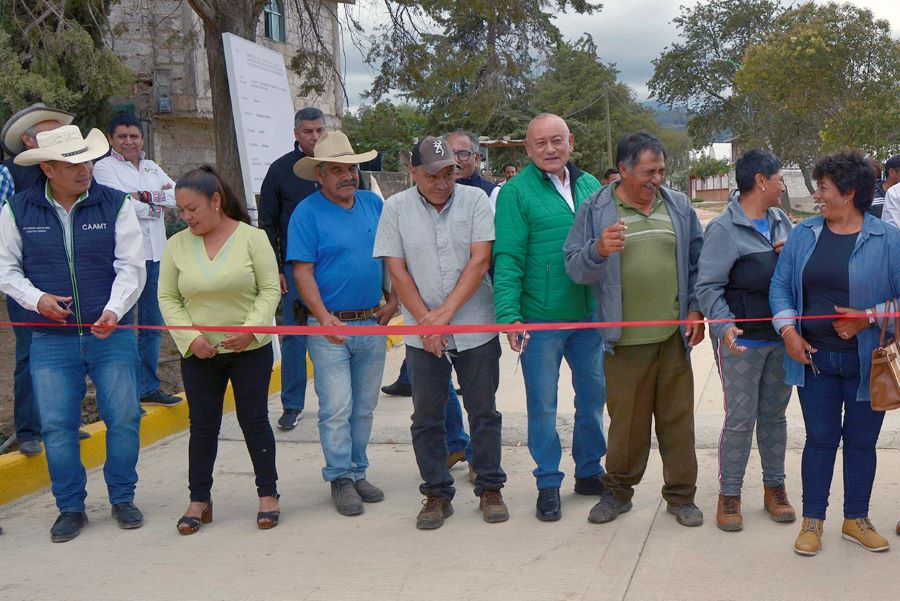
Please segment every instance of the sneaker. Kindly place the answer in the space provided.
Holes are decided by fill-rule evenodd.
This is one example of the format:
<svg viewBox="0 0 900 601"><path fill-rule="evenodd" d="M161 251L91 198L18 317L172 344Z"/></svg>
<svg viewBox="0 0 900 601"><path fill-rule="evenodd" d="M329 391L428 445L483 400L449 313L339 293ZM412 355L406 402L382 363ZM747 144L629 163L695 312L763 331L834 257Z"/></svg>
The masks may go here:
<svg viewBox="0 0 900 601"><path fill-rule="evenodd" d="M600 474L599 474L585 478L575 478L574 492L579 495L596 496L601 496L605 488L602 482Z"/></svg>
<svg viewBox="0 0 900 601"><path fill-rule="evenodd" d="M734 532L741 531L743 527L743 523L741 511L741 499L740 495L725 495L719 494L716 517L717 526L720 530L728 532Z"/></svg>
<svg viewBox="0 0 900 601"><path fill-rule="evenodd" d="M361 514L364 510L362 498L355 488L352 480L348 478L339 478L331 483L331 495L338 513L347 516L352 516Z"/></svg>
<svg viewBox="0 0 900 601"><path fill-rule="evenodd" d="M426 497L426 499L422 502L423 506L418 515L416 521L416 528L427 530L440 528L443 524L445 519L453 515L454 511L450 500L440 497Z"/></svg>
<svg viewBox="0 0 900 601"><path fill-rule="evenodd" d="M559 488L547 488L543 489L539 489L536 504L536 516L539 521L558 521L561 517L561 504Z"/></svg>
<svg viewBox="0 0 900 601"><path fill-rule="evenodd" d="M391 396L412 397L411 386L407 383L403 383L398 380L391 384L381 388L382 393Z"/></svg>
<svg viewBox="0 0 900 601"><path fill-rule="evenodd" d="M158 388L157 390L149 394L140 397L140 403L146 405L173 406L177 405L184 400L182 397L169 394Z"/></svg>
<svg viewBox="0 0 900 601"><path fill-rule="evenodd" d="M676 521L683 526L692 527L696 527L702 525L703 521L703 515L700 509L693 503L687 503L677 506L667 505L667 511L676 516Z"/></svg>
<svg viewBox="0 0 900 601"><path fill-rule="evenodd" d="M796 518L795 510L788 500L786 490L783 484L774 487L764 486L764 507L769 514L772 520L779 522L794 522Z"/></svg>
<svg viewBox="0 0 900 601"><path fill-rule="evenodd" d="M56 543L67 542L77 537L80 533L81 528L88 523L88 518L86 512L61 512L51 529L51 540Z"/></svg>
<svg viewBox="0 0 900 601"><path fill-rule="evenodd" d="M480 497L479 508L483 513L483 520L488 523L497 523L509 520L509 513L506 505L504 502L500 491L485 490Z"/></svg>
<svg viewBox="0 0 900 601"><path fill-rule="evenodd" d="M858 544L869 551L876 552L886 551L890 549L890 543L875 530L868 518L858 518L854 519L845 519L842 526L842 538Z"/></svg>
<svg viewBox="0 0 900 601"><path fill-rule="evenodd" d="M22 455L29 456L33 456L38 455L42 453L41 440L28 440L19 443L19 451Z"/></svg>
<svg viewBox="0 0 900 601"><path fill-rule="evenodd" d="M383 491L369 482L365 479L354 481L354 488L364 503L373 503L382 501L384 499L384 495Z"/></svg>
<svg viewBox="0 0 900 601"><path fill-rule="evenodd" d="M447 468L450 469L458 463L466 461L465 452L463 451L453 451L448 454L447 461Z"/></svg>
<svg viewBox="0 0 900 601"><path fill-rule="evenodd" d="M285 409L282 415L277 422L278 428L285 431L293 430L303 418L303 410Z"/></svg>
<svg viewBox="0 0 900 601"><path fill-rule="evenodd" d="M124 529L133 529L140 528L143 524L143 513L131 502L125 502L112 505L111 510L111 516L117 520L119 528Z"/></svg>
<svg viewBox="0 0 900 601"><path fill-rule="evenodd" d="M588 521L592 523L607 523L612 521L618 517L621 513L625 513L631 510L633 506L631 501L622 501L616 498L610 490L606 489L601 496L600 501L589 511Z"/></svg>
<svg viewBox="0 0 900 601"><path fill-rule="evenodd" d="M824 520L806 517L803 517L800 533L795 541L794 549L796 553L806 556L816 556L822 548L821 538L824 524Z"/></svg>

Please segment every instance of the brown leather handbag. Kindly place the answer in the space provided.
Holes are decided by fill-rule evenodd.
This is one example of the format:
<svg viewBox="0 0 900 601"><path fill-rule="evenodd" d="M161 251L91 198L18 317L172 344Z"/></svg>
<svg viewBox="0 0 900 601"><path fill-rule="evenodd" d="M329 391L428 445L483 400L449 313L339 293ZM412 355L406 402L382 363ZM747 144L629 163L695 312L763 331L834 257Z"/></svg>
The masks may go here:
<svg viewBox="0 0 900 601"><path fill-rule="evenodd" d="M894 313L894 335L891 339L886 341L886 326L889 318L886 314L883 319L879 346L873 351L872 356L870 379L870 401L872 410L882 412L900 408L900 342L898 338L900 334L898 314L900 307L896 300L890 300L886 306L886 313Z"/></svg>

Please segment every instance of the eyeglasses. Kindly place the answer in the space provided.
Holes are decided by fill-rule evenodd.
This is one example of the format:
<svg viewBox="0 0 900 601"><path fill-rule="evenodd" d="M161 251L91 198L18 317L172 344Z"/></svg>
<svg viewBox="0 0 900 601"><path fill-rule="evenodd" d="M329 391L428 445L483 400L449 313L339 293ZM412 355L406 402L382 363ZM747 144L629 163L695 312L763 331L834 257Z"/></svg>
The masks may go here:
<svg viewBox="0 0 900 601"><path fill-rule="evenodd" d="M456 158L462 160L467 160L475 154L471 151L461 150L454 152Z"/></svg>

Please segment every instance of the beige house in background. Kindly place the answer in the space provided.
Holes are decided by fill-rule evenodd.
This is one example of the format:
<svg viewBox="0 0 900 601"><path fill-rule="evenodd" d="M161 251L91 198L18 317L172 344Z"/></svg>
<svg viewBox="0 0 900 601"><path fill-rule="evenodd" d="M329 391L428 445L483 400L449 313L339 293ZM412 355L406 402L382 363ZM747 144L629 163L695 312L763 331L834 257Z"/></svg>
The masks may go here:
<svg viewBox="0 0 900 601"><path fill-rule="evenodd" d="M115 108L132 112L145 122L147 131L145 151L173 178L196 166L215 161L212 105L206 56L200 19L184 0L120 0L111 7L109 19L111 29L114 33L113 50L136 75L130 96L111 99ZM256 42L281 53L287 65L301 45L298 17L292 0L269 0L258 25ZM328 126L339 126L344 107L342 87L338 81L322 96L299 97L300 77L288 68L295 108L314 105L325 113ZM341 40L335 2L326 1L319 4L318 15L323 37L331 42L331 54L340 72Z"/></svg>

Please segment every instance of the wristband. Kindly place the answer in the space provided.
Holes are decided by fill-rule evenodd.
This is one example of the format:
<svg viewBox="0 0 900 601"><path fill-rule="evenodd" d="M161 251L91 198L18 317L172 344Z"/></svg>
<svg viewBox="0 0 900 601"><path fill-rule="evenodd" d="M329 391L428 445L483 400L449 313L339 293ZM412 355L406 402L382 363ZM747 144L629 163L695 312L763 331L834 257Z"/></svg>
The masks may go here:
<svg viewBox="0 0 900 601"><path fill-rule="evenodd" d="M780 335L783 339L784 337L786 332L791 328L796 329L794 325L790 325L786 326L781 330Z"/></svg>

